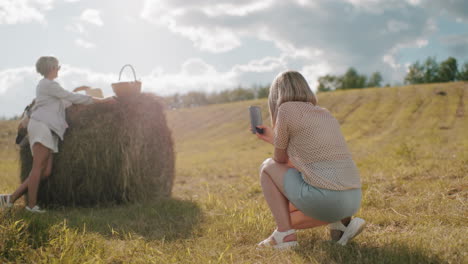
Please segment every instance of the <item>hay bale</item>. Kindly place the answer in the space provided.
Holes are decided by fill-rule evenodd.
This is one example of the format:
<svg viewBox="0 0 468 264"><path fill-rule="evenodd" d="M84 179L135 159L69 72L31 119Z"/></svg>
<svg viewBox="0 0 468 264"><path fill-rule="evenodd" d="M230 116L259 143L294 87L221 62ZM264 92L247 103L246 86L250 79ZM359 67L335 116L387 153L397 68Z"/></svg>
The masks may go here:
<svg viewBox="0 0 468 264"><path fill-rule="evenodd" d="M54 164L52 174L48 180L42 182L38 195L38 202L44 205L69 205L88 206L111 203L140 202L160 197L170 196L174 179L174 154L172 136L167 124L162 101L155 95L144 93L136 98L122 102L95 104L87 106L73 106L67 109L67 121L70 126L65 135L64 140L59 146L59 153L54 155ZM27 177L32 165L32 159L29 146L20 149L21 177L22 181Z"/></svg>

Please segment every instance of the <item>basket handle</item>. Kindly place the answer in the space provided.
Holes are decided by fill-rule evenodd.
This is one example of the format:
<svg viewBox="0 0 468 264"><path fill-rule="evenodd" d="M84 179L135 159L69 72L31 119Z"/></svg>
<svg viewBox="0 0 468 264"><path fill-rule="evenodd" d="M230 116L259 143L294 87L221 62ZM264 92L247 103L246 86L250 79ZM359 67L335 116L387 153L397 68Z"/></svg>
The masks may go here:
<svg viewBox="0 0 468 264"><path fill-rule="evenodd" d="M123 66L120 71L119 76L119 81L120 81L123 70L127 67L130 67L132 71L134 76L134 80L137 81L136 78L136 74L134 69L132 65L131 64L127 64Z"/></svg>

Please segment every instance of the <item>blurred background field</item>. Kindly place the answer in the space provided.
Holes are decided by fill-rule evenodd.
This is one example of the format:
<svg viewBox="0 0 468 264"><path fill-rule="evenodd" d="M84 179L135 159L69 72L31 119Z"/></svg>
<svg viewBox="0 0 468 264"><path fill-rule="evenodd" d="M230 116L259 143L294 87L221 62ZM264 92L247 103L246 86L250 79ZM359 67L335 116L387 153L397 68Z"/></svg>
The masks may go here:
<svg viewBox="0 0 468 264"><path fill-rule="evenodd" d="M468 193L468 82L451 83L341 91L319 93L319 105L330 110L341 123L343 132L362 175L363 195L362 208L357 215L368 221L367 229L348 246L342 247L329 242L327 229L323 227L299 232L300 248L289 252L255 251L255 244L268 236L274 228L274 222L263 199L258 179L258 167L263 160L272 156L272 147L259 141L248 130L248 105L258 105L262 107L265 122L270 124L266 99L167 111L167 116L173 135L176 152L176 173L172 199L124 206L85 208L66 208L50 211L44 215L31 215L24 212L22 203L18 203L12 211L0 211L0 262L37 263L320 263L467 263ZM12 192L19 182L18 150L14 144L16 121L1 121L0 126L0 193Z"/></svg>

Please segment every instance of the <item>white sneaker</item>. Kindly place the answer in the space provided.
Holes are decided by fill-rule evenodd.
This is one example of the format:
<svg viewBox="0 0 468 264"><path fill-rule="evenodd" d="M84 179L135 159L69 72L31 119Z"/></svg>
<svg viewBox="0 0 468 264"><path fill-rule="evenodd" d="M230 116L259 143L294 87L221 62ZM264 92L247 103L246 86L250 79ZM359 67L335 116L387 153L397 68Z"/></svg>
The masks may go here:
<svg viewBox="0 0 468 264"><path fill-rule="evenodd" d="M13 203L11 203L11 195L2 194L1 196L0 194L0 208L11 208L13 205Z"/></svg>
<svg viewBox="0 0 468 264"><path fill-rule="evenodd" d="M26 210L33 213L44 213L47 211L40 208L40 207L36 205L37 206L35 206L32 208L31 208L28 206L25 207Z"/></svg>
<svg viewBox="0 0 468 264"><path fill-rule="evenodd" d="M364 220L360 218L353 218L348 225L343 231L344 231L343 235L337 243L344 246L349 241L356 236L361 233L365 226L365 220Z"/></svg>

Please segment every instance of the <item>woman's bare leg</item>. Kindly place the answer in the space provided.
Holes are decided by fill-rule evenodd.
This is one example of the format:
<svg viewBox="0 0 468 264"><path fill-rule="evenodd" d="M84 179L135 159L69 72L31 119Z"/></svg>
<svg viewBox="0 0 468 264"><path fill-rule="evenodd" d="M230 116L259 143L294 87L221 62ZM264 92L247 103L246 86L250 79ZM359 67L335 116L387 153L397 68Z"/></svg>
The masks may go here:
<svg viewBox="0 0 468 264"><path fill-rule="evenodd" d="M299 210L291 203L290 202L289 207L291 218L291 222L294 229L306 229L315 227L323 225L330 224L329 223L318 220L315 219L305 215ZM330 229L330 235L332 239L333 240L338 241L341 237L343 235L343 231L338 230L334 230ZM341 220L341 222L346 226L348 225L351 220L351 217L347 217Z"/></svg>
<svg viewBox="0 0 468 264"><path fill-rule="evenodd" d="M306 215L299 210L291 203L289 203L289 207L291 222L294 229L306 229L320 226L329 224L328 222L324 222L313 218Z"/></svg>
<svg viewBox="0 0 468 264"><path fill-rule="evenodd" d="M290 167L285 164L277 163L272 159L268 159L261 165L261 183L264 195L267 202L278 226L278 231L285 231L292 228L297 229L306 229L330 224L327 222L321 221L308 216L299 210L291 203L287 199L285 195L283 183L285 174ZM285 237L284 242L293 241L297 239L295 234ZM351 218L347 217L340 221L346 226L348 224ZM287 218L285 215L285 208L287 211Z"/></svg>
<svg viewBox="0 0 468 264"><path fill-rule="evenodd" d="M34 156L33 163L33 167L29 176L28 189L28 204L30 208L34 207L37 202L37 194L42 174L47 166L49 159L51 150L39 143L35 143L33 147Z"/></svg>
<svg viewBox="0 0 468 264"><path fill-rule="evenodd" d="M286 172L289 168L284 164L277 163L272 159L267 159L262 165L260 175L260 179L263 192L266 201L272 213L278 228L278 231L283 232L292 229L291 220L288 206L289 202L284 194L283 180ZM285 237L283 242L293 241L297 240L296 235L293 234Z"/></svg>
<svg viewBox="0 0 468 264"><path fill-rule="evenodd" d="M10 198L10 202L13 203L23 195L27 190L28 185L29 181L29 177L23 181L23 182L15 191L11 196Z"/></svg>
<svg viewBox="0 0 468 264"><path fill-rule="evenodd" d="M51 150L39 143L35 143L33 147L34 156L33 157L33 165L30 173L28 177L17 189L11 196L11 201L14 202L20 197L27 191L29 192L29 197L28 206L31 208L35 206L37 202L37 193L39 185L41 178L41 176L49 163L50 155ZM52 165L52 163L49 164Z"/></svg>
<svg viewBox="0 0 468 264"><path fill-rule="evenodd" d="M52 151L50 151L49 156L47 161L47 165L44 171L41 175L41 180L44 180L50 176L52 172L53 160L53 155Z"/></svg>

